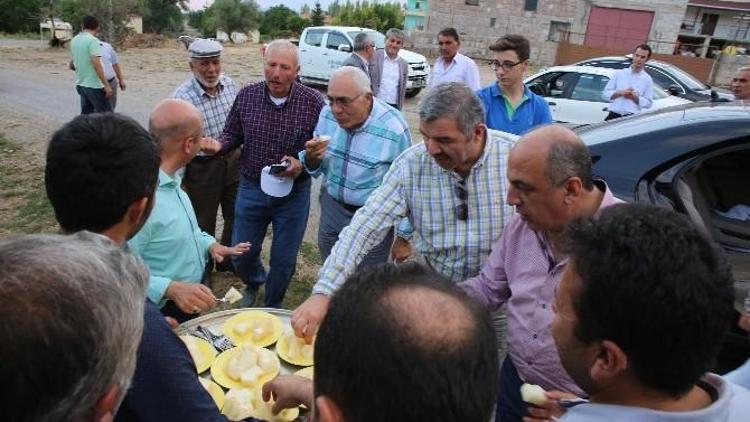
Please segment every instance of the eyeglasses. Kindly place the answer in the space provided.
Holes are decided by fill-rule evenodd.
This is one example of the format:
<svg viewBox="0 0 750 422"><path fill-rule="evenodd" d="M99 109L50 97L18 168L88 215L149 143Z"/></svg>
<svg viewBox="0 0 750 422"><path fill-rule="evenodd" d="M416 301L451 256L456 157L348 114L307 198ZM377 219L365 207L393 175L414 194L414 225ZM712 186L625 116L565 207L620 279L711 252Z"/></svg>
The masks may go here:
<svg viewBox="0 0 750 422"><path fill-rule="evenodd" d="M510 61L506 61L500 62L496 60L491 60L493 61L488 62L488 64L494 72L495 71L499 68L502 67L504 71L509 71L515 67L516 66L522 63L524 61L520 61L515 63Z"/></svg>
<svg viewBox="0 0 750 422"><path fill-rule="evenodd" d="M359 94L359 95L349 98L351 97L333 97L327 96L328 103L332 108L337 102L341 107L346 107L352 104L353 102L364 94Z"/></svg>
<svg viewBox="0 0 750 422"><path fill-rule="evenodd" d="M467 200L468 196L468 193L466 189L466 184L465 180L458 180L455 188L455 192L458 198L461 202L456 206L455 211L456 218L461 221L466 221L468 218L468 204Z"/></svg>

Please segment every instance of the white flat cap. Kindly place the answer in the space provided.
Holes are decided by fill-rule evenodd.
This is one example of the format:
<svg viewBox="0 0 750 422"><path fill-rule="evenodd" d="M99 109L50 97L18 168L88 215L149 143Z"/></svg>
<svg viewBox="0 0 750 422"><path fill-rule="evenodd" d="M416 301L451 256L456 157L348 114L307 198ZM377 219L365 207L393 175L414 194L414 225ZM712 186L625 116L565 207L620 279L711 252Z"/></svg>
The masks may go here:
<svg viewBox="0 0 750 422"><path fill-rule="evenodd" d="M188 49L188 53L190 58L204 58L215 57L220 56L221 52L223 49L222 45L218 42L213 40L208 39L204 39L198 38L191 43Z"/></svg>

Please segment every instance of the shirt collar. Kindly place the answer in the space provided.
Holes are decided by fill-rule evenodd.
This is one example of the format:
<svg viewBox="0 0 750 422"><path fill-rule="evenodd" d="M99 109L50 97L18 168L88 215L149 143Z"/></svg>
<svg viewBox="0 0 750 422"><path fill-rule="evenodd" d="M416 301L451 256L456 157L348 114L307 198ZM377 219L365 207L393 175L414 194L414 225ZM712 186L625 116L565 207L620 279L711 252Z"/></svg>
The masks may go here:
<svg viewBox="0 0 750 422"><path fill-rule="evenodd" d="M490 86L490 94L494 97L504 96L503 92L500 88L498 83L496 82L491 85ZM523 93L523 98L522 102L530 97L531 92L528 87L524 84Z"/></svg>
<svg viewBox="0 0 750 422"><path fill-rule="evenodd" d="M279 108L283 108L287 106L292 100L295 95L297 88L297 82L295 81L292 83L289 94L286 96L286 100L283 104L278 105L271 100L271 95L266 81L264 79L263 83L264 99L270 104L274 107Z"/></svg>
<svg viewBox="0 0 750 422"><path fill-rule="evenodd" d="M159 188L175 188L179 186L181 182L180 176L176 172L173 177L169 175L161 169L159 171Z"/></svg>

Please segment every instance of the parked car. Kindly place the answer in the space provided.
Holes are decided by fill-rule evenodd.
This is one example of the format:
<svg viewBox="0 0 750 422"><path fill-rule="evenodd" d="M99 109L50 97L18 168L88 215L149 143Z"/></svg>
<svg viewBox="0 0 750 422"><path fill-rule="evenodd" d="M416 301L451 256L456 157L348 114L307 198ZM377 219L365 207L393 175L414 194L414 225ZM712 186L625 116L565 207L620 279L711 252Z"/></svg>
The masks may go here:
<svg viewBox="0 0 750 422"><path fill-rule="evenodd" d="M332 26L308 27L302 32L299 42L299 50L301 70L299 75L302 82L308 84L318 84L327 85L328 81L333 70L337 69L348 58L352 51L353 41L357 34L365 32L372 38L377 49L385 49L385 36L379 32L371 29L356 27ZM401 48L399 55L409 63L408 79L406 89L406 97L412 97L416 95L426 86L430 68L424 56Z"/></svg>
<svg viewBox="0 0 750 422"><path fill-rule="evenodd" d="M744 103L734 102L711 103L701 102L574 129L589 147L596 175L603 178L616 196L629 202L642 202L668 207L686 215L702 230L722 247L726 253L739 286L750 282L750 219L743 220L739 215L730 216L726 212L750 205L750 189L747 184L750 179L750 110ZM735 327L729 336L714 370L720 373L738 366L750 356L750 341L747 334Z"/></svg>
<svg viewBox="0 0 750 422"><path fill-rule="evenodd" d="M583 66L556 66L544 70L527 78L525 83L531 91L546 98L549 105L553 120L563 123L580 124L589 124L603 121L607 115L609 103L602 98L602 93L608 82L616 71L612 69ZM658 87L654 87L652 107L646 111L651 111L675 105L685 104L691 102L682 98L672 96Z"/></svg>
<svg viewBox="0 0 750 422"><path fill-rule="evenodd" d="M670 93L692 101L730 101L735 98L728 92L703 83L687 72L672 64L657 60L649 60L645 67L646 72L651 76L655 84ZM592 58L577 63L574 65L621 69L632 65L632 55L625 56L611 56Z"/></svg>

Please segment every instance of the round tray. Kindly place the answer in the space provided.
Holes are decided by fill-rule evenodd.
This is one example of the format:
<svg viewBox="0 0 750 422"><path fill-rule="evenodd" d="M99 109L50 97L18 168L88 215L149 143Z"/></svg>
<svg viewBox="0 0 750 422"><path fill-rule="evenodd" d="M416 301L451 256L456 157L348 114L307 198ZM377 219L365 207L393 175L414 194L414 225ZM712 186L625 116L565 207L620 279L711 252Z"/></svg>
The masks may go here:
<svg viewBox="0 0 750 422"><path fill-rule="evenodd" d="M177 335L188 334L188 329L194 329L199 325L210 330L217 335L223 335L222 328L226 320L239 313L252 310L257 311L264 311L278 317L282 323L282 334L287 331L292 329L290 319L291 321L292 312L288 310L272 308L240 308L215 312L199 317L181 324L176 330ZM291 374L303 368L302 366L295 366L279 358L281 365L280 374ZM276 342L274 345L266 347L278 355L276 348Z"/></svg>

